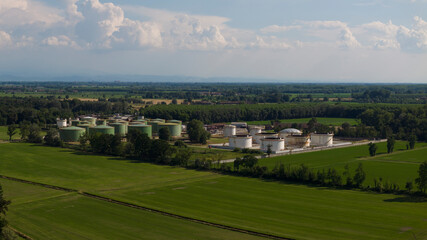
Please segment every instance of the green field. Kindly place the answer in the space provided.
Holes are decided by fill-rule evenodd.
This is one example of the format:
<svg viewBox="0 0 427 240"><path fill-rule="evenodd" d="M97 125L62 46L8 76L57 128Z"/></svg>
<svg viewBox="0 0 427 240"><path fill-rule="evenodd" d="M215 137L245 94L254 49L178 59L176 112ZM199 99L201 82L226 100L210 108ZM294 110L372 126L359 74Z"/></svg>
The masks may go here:
<svg viewBox="0 0 427 240"><path fill-rule="evenodd" d="M299 239L409 239L414 234L420 239L426 238L427 221L426 216L427 202L412 202L409 197L386 194L378 194L347 190L337 190L263 181L258 179L235 177L200 171L188 170L176 167L161 166L145 163L137 163L112 157L85 155L66 149L36 146L27 144L8 144L0 144L0 153L2 157L0 164L0 174L55 185L87 191L116 199L181 215L242 228ZM81 197L74 196L77 202L72 204L77 209L96 208ZM64 218L53 224L79 225L77 218ZM107 212L99 217L93 217L107 224L116 216ZM22 232L29 233L36 227L29 227L23 222L17 222ZM48 211L40 207L31 215L43 217ZM26 210L17 209L15 214L24 219ZM96 214L93 209L88 209L89 219ZM29 220L35 225L51 224ZM86 227L80 231L92 231ZM120 208L117 212L128 213ZM27 201L36 198L29 196ZM119 226L125 226L127 222L123 220L124 224ZM11 214L12 221L15 216ZM45 228L50 226L39 226Z"/></svg>
<svg viewBox="0 0 427 240"><path fill-rule="evenodd" d="M420 163L426 159L427 153L427 143L420 143L416 144L417 149L413 150L406 150L406 142L401 141L397 141L395 147L395 152L392 154L387 154L386 142L377 143L378 148L377 153L378 155L374 157L369 157L368 146L366 145L325 150L320 151L289 155L260 159L258 163L261 166L266 166L271 170L278 164L282 163L286 165L296 166L302 164L314 169L323 169L334 168L342 172L346 164L349 164L350 170L353 174L359 163L363 163L364 169L367 174L367 178L365 182L365 186L369 185L373 186L373 179L382 177L384 181L389 181L393 183L399 184L401 188L404 188L406 182L415 179L418 175L417 171Z"/></svg>
<svg viewBox="0 0 427 240"><path fill-rule="evenodd" d="M7 217L11 226L35 239L219 239L260 239L255 237L248 235L189 222L145 211L135 209L85 197L76 193L68 193L17 182L1 179L0 182L5 192L5 197L12 200Z"/></svg>
<svg viewBox="0 0 427 240"><path fill-rule="evenodd" d="M330 126L340 126L344 123L346 122L350 124L351 125L356 125L358 124L358 120L353 118L325 118L319 117L317 118L316 118L318 122L319 123ZM312 119L310 118L298 118L296 119L283 119L279 121L282 123L307 123ZM247 124L254 125L264 125L271 124L271 121L248 121Z"/></svg>
<svg viewBox="0 0 427 240"><path fill-rule="evenodd" d="M234 159L238 157L243 157L248 154L243 153L239 152L234 152L229 150L219 149L212 149L196 147L189 147L192 149L193 155L192 155L190 160L194 160L198 159L203 160L209 160L213 161L222 160Z"/></svg>

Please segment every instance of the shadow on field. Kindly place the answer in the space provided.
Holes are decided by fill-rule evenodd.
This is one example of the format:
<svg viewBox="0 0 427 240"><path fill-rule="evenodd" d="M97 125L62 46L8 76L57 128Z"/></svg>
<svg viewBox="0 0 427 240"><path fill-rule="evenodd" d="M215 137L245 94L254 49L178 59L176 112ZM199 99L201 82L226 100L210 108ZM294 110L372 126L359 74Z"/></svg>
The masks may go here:
<svg viewBox="0 0 427 240"><path fill-rule="evenodd" d="M405 196L403 197L399 197L392 199L385 199L384 202L407 202L418 203L427 202L427 198L426 197L418 196Z"/></svg>

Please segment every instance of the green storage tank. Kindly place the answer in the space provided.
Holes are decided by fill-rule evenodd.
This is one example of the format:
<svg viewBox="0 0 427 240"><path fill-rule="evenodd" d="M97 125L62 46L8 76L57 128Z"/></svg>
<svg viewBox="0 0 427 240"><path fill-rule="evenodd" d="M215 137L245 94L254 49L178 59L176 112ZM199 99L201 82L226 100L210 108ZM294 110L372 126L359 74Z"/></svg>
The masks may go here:
<svg viewBox="0 0 427 240"><path fill-rule="evenodd" d="M125 136L127 132L127 125L120 123L110 123L112 124L108 124L113 127L114 127L114 131L116 135Z"/></svg>
<svg viewBox="0 0 427 240"><path fill-rule="evenodd" d="M73 127L68 127L59 129L59 131L60 139L65 142L78 142L80 137L85 134L85 129L80 127L72 126Z"/></svg>
<svg viewBox="0 0 427 240"><path fill-rule="evenodd" d="M170 123L174 123L182 125L182 121L180 120L168 120L165 122Z"/></svg>
<svg viewBox="0 0 427 240"><path fill-rule="evenodd" d="M115 133L115 128L113 127L108 126L104 125L97 125L99 126L91 127L89 129L89 134L97 134L95 133L109 134L114 135Z"/></svg>
<svg viewBox="0 0 427 240"><path fill-rule="evenodd" d="M157 119L151 119L151 121L156 121L165 123L166 122L165 119L155 118Z"/></svg>
<svg viewBox="0 0 427 240"><path fill-rule="evenodd" d="M83 124L90 124L90 122L86 121L80 121L79 125L80 123L80 125Z"/></svg>
<svg viewBox="0 0 427 240"><path fill-rule="evenodd" d="M168 128L170 133L172 137L177 137L181 136L181 125L176 123L159 123L158 126L158 130L159 130L164 127L166 127Z"/></svg>
<svg viewBox="0 0 427 240"><path fill-rule="evenodd" d="M119 121L116 119L108 119L107 122L110 123L116 123Z"/></svg>
<svg viewBox="0 0 427 240"><path fill-rule="evenodd" d="M155 121L148 121L147 124L152 126L152 131L153 133L157 133L158 131L158 124L163 122Z"/></svg>
<svg viewBox="0 0 427 240"><path fill-rule="evenodd" d="M78 127L86 129L85 130L85 132L89 132L89 128L93 126L94 125L88 124L80 124L76 126Z"/></svg>
<svg viewBox="0 0 427 240"><path fill-rule="evenodd" d="M152 126L150 125L144 125L140 124L142 125L129 125L128 128L128 132L136 130L137 131L139 131L148 135L148 137L152 138Z"/></svg>
<svg viewBox="0 0 427 240"><path fill-rule="evenodd" d="M83 117L82 119L83 121L87 121L89 124L94 125L96 124L96 118L92 117Z"/></svg>
<svg viewBox="0 0 427 240"><path fill-rule="evenodd" d="M78 126L76 125L80 124L80 120L72 120L71 122L71 126Z"/></svg>
<svg viewBox="0 0 427 240"><path fill-rule="evenodd" d="M96 120L96 125L106 125L106 120L104 119L100 119Z"/></svg>
<svg viewBox="0 0 427 240"><path fill-rule="evenodd" d="M136 120L131 121L137 123L146 124L147 122L147 120L143 119L140 119Z"/></svg>

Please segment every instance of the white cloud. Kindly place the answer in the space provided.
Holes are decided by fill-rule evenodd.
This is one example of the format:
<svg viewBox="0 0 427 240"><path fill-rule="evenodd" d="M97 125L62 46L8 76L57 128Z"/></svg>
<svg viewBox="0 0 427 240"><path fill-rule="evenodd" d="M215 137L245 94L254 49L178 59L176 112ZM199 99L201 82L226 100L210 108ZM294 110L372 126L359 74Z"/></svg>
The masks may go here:
<svg viewBox="0 0 427 240"><path fill-rule="evenodd" d="M71 47L78 48L77 44L68 37L64 35L59 35L61 36L51 36L43 40L42 43L48 46L65 47Z"/></svg>
<svg viewBox="0 0 427 240"><path fill-rule="evenodd" d="M12 40L10 35L7 33L3 31L0 31L0 48L6 47L12 44Z"/></svg>
<svg viewBox="0 0 427 240"><path fill-rule="evenodd" d="M421 18L417 16L415 17L414 18L415 24L414 24L412 29L407 28L402 26L400 27L398 32L397 33L397 40L398 40L400 44L402 49L410 51L427 50L427 22L425 21Z"/></svg>
<svg viewBox="0 0 427 240"><path fill-rule="evenodd" d="M265 34L266 33L275 33L284 32L296 29L300 29L301 27L302 26L294 25L287 26L285 25L280 26L278 25L271 25L266 27L265 27L260 30L261 32Z"/></svg>
<svg viewBox="0 0 427 240"><path fill-rule="evenodd" d="M291 45L290 45L283 40L280 39L274 36L268 37L266 37L256 36L256 40L248 45L252 48L269 49L278 49L276 50L283 49L290 49L291 47Z"/></svg>

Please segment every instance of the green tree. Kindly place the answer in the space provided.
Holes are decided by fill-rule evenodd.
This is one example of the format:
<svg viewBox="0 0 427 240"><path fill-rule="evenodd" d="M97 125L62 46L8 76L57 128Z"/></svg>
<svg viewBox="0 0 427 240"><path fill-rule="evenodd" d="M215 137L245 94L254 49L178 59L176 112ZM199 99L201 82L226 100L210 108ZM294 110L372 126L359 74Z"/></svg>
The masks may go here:
<svg viewBox="0 0 427 240"><path fill-rule="evenodd" d="M184 147L178 147L176 151L175 156L172 163L174 165L178 165L186 167L192 155L192 151L190 148Z"/></svg>
<svg viewBox="0 0 427 240"><path fill-rule="evenodd" d="M419 176L419 177L415 179L415 181L417 185L419 190L423 193L425 193L427 188L427 161L425 161L421 164L420 164L418 172Z"/></svg>
<svg viewBox="0 0 427 240"><path fill-rule="evenodd" d="M35 143L40 143L42 142L41 131L40 127L36 124L33 124L29 127L28 132L28 142Z"/></svg>
<svg viewBox="0 0 427 240"><path fill-rule="evenodd" d="M159 139L158 139L151 141L151 147L149 151L149 155L151 160L157 163L168 164L169 164L171 160L171 156L173 152L172 148L167 141Z"/></svg>
<svg viewBox="0 0 427 240"><path fill-rule="evenodd" d="M411 134L408 139L409 148L412 149L414 149L415 148L415 144L417 140L417 138L415 134Z"/></svg>
<svg viewBox="0 0 427 240"><path fill-rule="evenodd" d="M7 134L9 137L9 141L11 141L13 136L17 133L17 129L16 125L12 124L14 125L9 125L7 130Z"/></svg>
<svg viewBox="0 0 427 240"><path fill-rule="evenodd" d="M193 119L193 120L190 121L187 126L187 131L190 141L197 143L199 143L206 144L208 139L210 138L210 134L204 129L204 125L201 121Z"/></svg>
<svg viewBox="0 0 427 240"><path fill-rule="evenodd" d="M377 145L376 144L371 142L368 146L369 146L369 150L370 156L375 156L376 154L377 149Z"/></svg>
<svg viewBox="0 0 427 240"><path fill-rule="evenodd" d="M11 202L9 200L5 200L3 194L3 189L1 185L0 186L0 231L1 231L0 235L0 239L7 239L5 235L6 228L8 223L6 219L5 218L8 208L8 206Z"/></svg>
<svg viewBox="0 0 427 240"><path fill-rule="evenodd" d="M60 141L58 130L52 128L48 130L46 135L44 139L45 144L51 146L60 146L61 144L61 139Z"/></svg>
<svg viewBox="0 0 427 240"><path fill-rule="evenodd" d="M159 139L166 140L164 141L169 141L171 137L171 135L169 129L170 128L164 127L163 127L159 129L158 133L159 135Z"/></svg>
<svg viewBox="0 0 427 240"><path fill-rule="evenodd" d="M19 127L20 131L21 139L22 140L28 139L27 138L29 134L29 127L30 127L29 123L23 122L22 122Z"/></svg>
<svg viewBox="0 0 427 240"><path fill-rule="evenodd" d="M356 187L361 187L366 178L366 174L363 168L363 164L361 163L359 163L357 170L356 168L355 174L353 178L354 182Z"/></svg>
<svg viewBox="0 0 427 240"><path fill-rule="evenodd" d="M395 141L394 137L391 136L391 138L390 136L387 140L387 151L388 153L392 153L394 149Z"/></svg>
<svg viewBox="0 0 427 240"><path fill-rule="evenodd" d="M408 183L407 181L405 187L408 193L412 193L411 192L413 188L413 182L412 181L408 181Z"/></svg>
<svg viewBox="0 0 427 240"><path fill-rule="evenodd" d="M250 169L254 167L258 162L258 160L255 156L251 155L245 155L241 161L241 165L246 168L250 168Z"/></svg>
<svg viewBox="0 0 427 240"><path fill-rule="evenodd" d="M240 166L242 163L242 159L239 157L238 157L234 160L234 164L233 166L235 171L239 171Z"/></svg>

